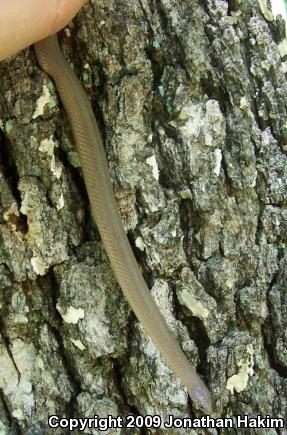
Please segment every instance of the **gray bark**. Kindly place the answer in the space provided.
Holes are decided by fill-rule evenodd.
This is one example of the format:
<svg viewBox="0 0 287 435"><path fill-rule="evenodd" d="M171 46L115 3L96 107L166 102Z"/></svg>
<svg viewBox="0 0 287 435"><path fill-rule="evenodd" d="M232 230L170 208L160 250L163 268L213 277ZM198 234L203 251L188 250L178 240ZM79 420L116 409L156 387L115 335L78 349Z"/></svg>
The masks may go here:
<svg viewBox="0 0 287 435"><path fill-rule="evenodd" d="M187 355L209 386L214 400L216 418L236 415L286 417L287 336L286 282L287 170L286 87L282 22L274 20L264 1L175 0L99 0L90 2L60 36L62 48L90 96L105 142L114 187L125 227L151 291ZM116 283L91 215L68 123L52 81L38 68L32 48L0 64L0 128L0 286L1 333L0 350L0 434L69 433L66 429L51 430L47 424L48 416L75 417L140 414L160 415L163 421L170 415L195 418L200 415L192 406L185 391L133 316ZM172 429L169 433L207 433L205 429ZM107 433L146 433L142 430L113 429ZM254 429L245 432L276 434L276 429ZM220 433L245 433L244 429L234 429ZM86 429L84 433L97 434L99 430ZM163 427L149 432L167 433Z"/></svg>

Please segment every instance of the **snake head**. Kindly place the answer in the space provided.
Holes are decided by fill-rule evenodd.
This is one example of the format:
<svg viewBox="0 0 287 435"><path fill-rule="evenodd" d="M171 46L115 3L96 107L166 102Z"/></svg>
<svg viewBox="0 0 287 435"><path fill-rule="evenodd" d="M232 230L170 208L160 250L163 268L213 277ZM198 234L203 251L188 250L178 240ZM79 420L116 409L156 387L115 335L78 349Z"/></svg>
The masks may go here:
<svg viewBox="0 0 287 435"><path fill-rule="evenodd" d="M204 388L201 387L203 386L194 386L189 394L195 406L205 414L211 416L213 412L213 410L211 396L208 390L204 384Z"/></svg>

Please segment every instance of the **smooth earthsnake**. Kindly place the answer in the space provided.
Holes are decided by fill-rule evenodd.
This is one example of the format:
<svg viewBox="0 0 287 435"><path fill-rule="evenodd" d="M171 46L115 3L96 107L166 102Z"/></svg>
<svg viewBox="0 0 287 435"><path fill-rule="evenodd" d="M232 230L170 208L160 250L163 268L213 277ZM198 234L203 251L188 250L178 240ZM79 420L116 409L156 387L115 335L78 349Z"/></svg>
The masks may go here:
<svg viewBox="0 0 287 435"><path fill-rule="evenodd" d="M206 386L188 361L175 338L169 329L152 296L140 271L121 221L113 190L106 156L100 132L89 100L80 82L64 58L58 42L57 35L53 35L34 44L39 65L54 81L62 103L68 115L76 145L80 157L84 179L91 207L91 211L97 226L106 251L117 280L132 309L163 357L179 378L187 390L194 404L206 414L211 414L212 407L210 394Z"/></svg>

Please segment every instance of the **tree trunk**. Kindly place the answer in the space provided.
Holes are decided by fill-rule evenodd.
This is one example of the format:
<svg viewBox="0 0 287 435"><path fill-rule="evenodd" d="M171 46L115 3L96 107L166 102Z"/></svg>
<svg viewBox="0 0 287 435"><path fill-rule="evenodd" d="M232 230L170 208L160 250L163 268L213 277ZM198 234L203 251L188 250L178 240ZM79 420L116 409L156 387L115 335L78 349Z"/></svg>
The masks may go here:
<svg viewBox="0 0 287 435"><path fill-rule="evenodd" d="M283 22L274 20L265 0L247 0L185 0L92 0L60 35L61 47L89 95L104 138L113 184L123 221L144 276L157 302L186 354L210 388L214 402L214 418L234 417L232 430L221 429L221 433L263 433L261 428L241 428L235 416L286 418L287 337L286 256L287 145L285 65L279 55L284 55ZM195 423L200 415L189 400L185 389L167 366L129 308L116 282L91 216L84 185L68 122L51 79L39 69L32 47L0 64L1 97L0 102L0 299L1 321L0 364L0 434L30 434L69 433L66 427L54 429L48 426L48 416L55 415L64 418L142 415L160 416L149 430L149 419L143 428L114 428L105 432L111 434L140 433L217 433L216 429L195 428L165 427L170 415ZM94 434L103 433L96 425L83 433ZM279 429L269 428L265 433L276 434Z"/></svg>

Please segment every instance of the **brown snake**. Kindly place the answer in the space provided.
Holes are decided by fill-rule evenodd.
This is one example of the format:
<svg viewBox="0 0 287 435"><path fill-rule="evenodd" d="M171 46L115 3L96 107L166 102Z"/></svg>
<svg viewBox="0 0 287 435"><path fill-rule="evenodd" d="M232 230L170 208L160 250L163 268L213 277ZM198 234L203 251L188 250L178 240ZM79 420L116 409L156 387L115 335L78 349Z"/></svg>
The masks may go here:
<svg viewBox="0 0 287 435"><path fill-rule="evenodd" d="M179 378L187 390L194 404L206 414L211 414L212 408L210 393L204 383L190 364L170 330L151 295L147 286L141 274L122 224L112 187L106 155L97 123L89 100L79 81L64 58L58 43L57 35L53 35L38 42L34 45L38 61L42 69L54 80L63 105L67 113L72 129L77 149L80 156L84 179L89 198L92 213L117 280L132 309L163 357Z"/></svg>

